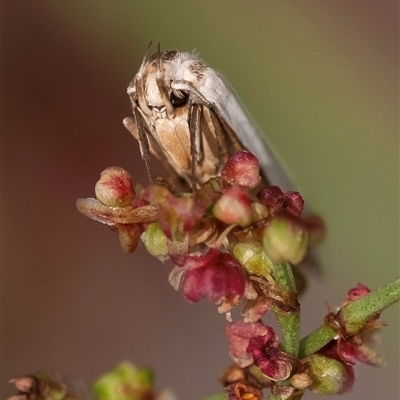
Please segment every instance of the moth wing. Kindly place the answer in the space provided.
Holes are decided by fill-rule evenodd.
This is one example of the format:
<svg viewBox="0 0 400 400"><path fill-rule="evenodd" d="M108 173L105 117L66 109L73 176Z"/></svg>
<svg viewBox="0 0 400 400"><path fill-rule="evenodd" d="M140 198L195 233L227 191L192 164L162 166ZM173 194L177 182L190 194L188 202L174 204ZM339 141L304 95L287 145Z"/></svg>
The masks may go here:
<svg viewBox="0 0 400 400"><path fill-rule="evenodd" d="M234 91L221 74L213 70L212 84L208 85L199 90L213 105L214 110L223 125L232 142L237 141L241 144L241 146L257 156L261 169L268 183L280 186L285 191L294 189L294 186L287 172L287 170L279 160L271 145L268 144L265 137L250 118L244 108Z"/></svg>
<svg viewBox="0 0 400 400"><path fill-rule="evenodd" d="M220 174L222 167L228 162L229 157L239 151L244 149L236 134L222 116L217 107L207 104L192 104L189 115L189 124L193 156L194 174L199 184L203 183L212 176L216 176Z"/></svg>
<svg viewBox="0 0 400 400"><path fill-rule="evenodd" d="M170 165L163 152L157 143L154 139L147 127L148 126L144 118L142 127L146 130L145 134L148 141L148 146L150 151L160 162L167 173L173 180L177 185L180 189L186 188L185 182L183 180ZM139 143L141 151L143 151L142 146L142 141L139 134L139 126L134 118L128 117L122 121L125 127ZM142 154L142 158L145 158L147 156Z"/></svg>

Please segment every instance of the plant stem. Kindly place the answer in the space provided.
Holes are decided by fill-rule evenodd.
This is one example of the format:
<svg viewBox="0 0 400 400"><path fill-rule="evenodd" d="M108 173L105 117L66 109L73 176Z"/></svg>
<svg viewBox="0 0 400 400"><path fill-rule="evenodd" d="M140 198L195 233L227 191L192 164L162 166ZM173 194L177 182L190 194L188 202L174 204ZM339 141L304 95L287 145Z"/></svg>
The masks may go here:
<svg viewBox="0 0 400 400"><path fill-rule="evenodd" d="M399 280L389 283L371 292L367 295L355 301L349 303L338 311L337 315L337 319L341 321L341 324L345 329L348 334L356 334L368 321L372 317L376 314L381 312L386 308L394 304L400 300L400 278Z"/></svg>
<svg viewBox="0 0 400 400"><path fill-rule="evenodd" d="M391 283L385 285L371 292L367 295L357 300L351 302L342 308L334 315L334 319L338 321L347 334L357 334L373 316L399 301L400 299L400 279ZM336 337L339 333L325 324L315 330L300 341L299 358L307 357L313 354Z"/></svg>
<svg viewBox="0 0 400 400"><path fill-rule="evenodd" d="M300 306L297 300L297 294L292 269L289 263L275 263L273 267L274 269L274 278L281 288L283 293L284 300L284 304L277 304L272 307L282 332L282 351L297 358L298 354L299 346L300 318Z"/></svg>
<svg viewBox="0 0 400 400"><path fill-rule="evenodd" d="M324 346L332 340L337 336L337 332L336 332L326 325L324 324L305 337L300 341L299 352L299 360L309 356L313 354Z"/></svg>

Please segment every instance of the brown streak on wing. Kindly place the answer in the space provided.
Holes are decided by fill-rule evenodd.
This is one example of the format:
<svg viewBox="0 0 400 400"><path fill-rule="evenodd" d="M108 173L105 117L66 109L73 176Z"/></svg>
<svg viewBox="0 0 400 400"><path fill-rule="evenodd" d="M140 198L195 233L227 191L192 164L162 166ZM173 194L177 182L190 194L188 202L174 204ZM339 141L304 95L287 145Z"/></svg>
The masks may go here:
<svg viewBox="0 0 400 400"><path fill-rule="evenodd" d="M215 106L213 109L214 114L214 118L216 118L221 125L223 130L226 134L226 136L229 140L227 142L229 148L228 150L230 155L231 155L235 153L244 149L244 147L238 138L236 134L232 128L230 126L224 119Z"/></svg>
<svg viewBox="0 0 400 400"><path fill-rule="evenodd" d="M208 118L208 129L205 130L207 134L210 130L211 125L212 129L211 135L207 135L209 145L211 150L214 154L218 155L222 162L225 164L228 158L229 152L229 137L225 131L222 121L219 120L213 109L208 108L204 107L205 114Z"/></svg>

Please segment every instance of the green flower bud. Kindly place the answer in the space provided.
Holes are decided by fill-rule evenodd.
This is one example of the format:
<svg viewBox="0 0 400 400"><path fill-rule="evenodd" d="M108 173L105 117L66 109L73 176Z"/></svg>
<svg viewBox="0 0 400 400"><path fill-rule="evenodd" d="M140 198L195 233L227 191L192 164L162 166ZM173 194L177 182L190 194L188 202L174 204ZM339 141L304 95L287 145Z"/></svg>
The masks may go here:
<svg viewBox="0 0 400 400"><path fill-rule="evenodd" d="M323 356L318 354L314 354L308 359L307 364L309 368L309 375L313 382L310 386L310 390L319 395L331 395L339 393L341 391L347 380L347 373L344 365L340 362L334 359Z"/></svg>
<svg viewBox="0 0 400 400"><path fill-rule="evenodd" d="M120 364L112 370L101 377L94 383L93 387L97 400L140 400L146 398L152 398L153 375L151 371L147 369L138 369L130 363L126 362Z"/></svg>
<svg viewBox="0 0 400 400"><path fill-rule="evenodd" d="M257 242L252 242L248 241L243 243L241 242L236 244L233 249L233 253L235 257L244 267L249 274L254 275L265 277L269 276L271 274L272 266L272 262L267 256L261 244Z"/></svg>
<svg viewBox="0 0 400 400"><path fill-rule="evenodd" d="M280 215L280 216L273 218L265 229L263 236L263 243L267 256L274 262L282 262L287 261L295 265L301 262L307 253L309 245L309 234L307 228L299 219L286 215Z"/></svg>
<svg viewBox="0 0 400 400"><path fill-rule="evenodd" d="M168 257L168 251L167 238L160 226L158 222L150 223L145 231L142 235L141 238L148 252L162 261L166 260Z"/></svg>

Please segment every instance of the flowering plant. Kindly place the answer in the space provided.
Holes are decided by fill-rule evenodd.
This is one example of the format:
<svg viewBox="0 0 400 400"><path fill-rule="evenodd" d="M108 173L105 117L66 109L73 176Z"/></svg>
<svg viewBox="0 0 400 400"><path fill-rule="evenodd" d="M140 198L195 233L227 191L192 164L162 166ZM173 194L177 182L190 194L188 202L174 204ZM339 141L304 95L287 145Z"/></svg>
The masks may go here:
<svg viewBox="0 0 400 400"><path fill-rule="evenodd" d="M271 400L286 399L299 400L308 389L321 396L349 392L355 380L354 362L361 362L382 367L383 362L369 345L372 337L384 323L379 321L380 311L400 300L400 280L373 291L361 284L350 290L338 311L328 313L321 325L305 338L300 339L300 307L298 297L305 280L301 272L301 265L311 246L319 243L324 237L324 223L316 216L302 218L304 202L299 192L289 191L284 194L278 186L262 186L259 166L256 157L247 151L241 151L230 158L219 176L211 179L193 192L179 193L168 180L159 179L147 187L135 186L129 172L119 167L112 167L103 171L95 187L96 198L79 199L76 204L81 213L108 226L118 234L122 249L132 253L141 241L151 255L162 261L169 259L174 265L169 276L170 283L188 302L195 303L204 298L216 304L219 312L225 314L228 324L225 331L234 364L222 372L220 379L224 391L207 399L254 400L262 399L264 389L269 388ZM173 400L175 396L171 392L153 393L151 371L137 369L131 364L123 363L97 381L94 390L99 400L142 399ZM18 393L12 400L72 399L64 386L45 374L14 378ZM261 321L267 312L275 313L280 329L280 338L275 330ZM233 321L231 310L241 304L241 320Z"/></svg>

